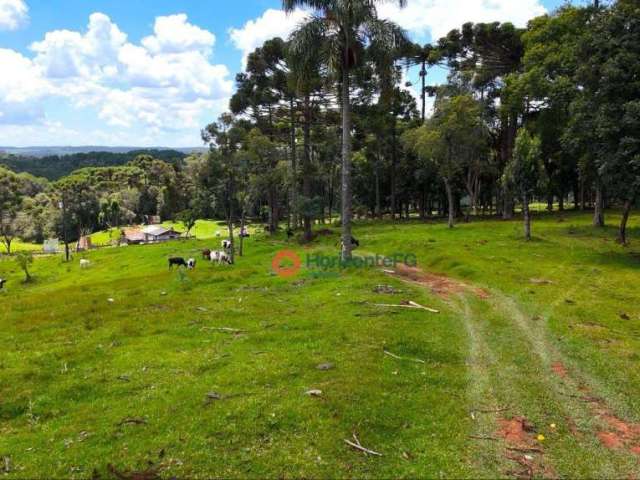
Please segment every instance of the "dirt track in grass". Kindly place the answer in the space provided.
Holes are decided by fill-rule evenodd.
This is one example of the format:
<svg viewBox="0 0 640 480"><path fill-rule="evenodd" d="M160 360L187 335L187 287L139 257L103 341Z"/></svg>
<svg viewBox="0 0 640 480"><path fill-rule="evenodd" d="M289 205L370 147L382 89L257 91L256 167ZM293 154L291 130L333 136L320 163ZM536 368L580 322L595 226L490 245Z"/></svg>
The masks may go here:
<svg viewBox="0 0 640 480"><path fill-rule="evenodd" d="M572 367L554 339L550 338L545 322L527 315L513 298L442 275L426 272L417 267L397 266L392 270L384 270L387 274L409 283L425 288L445 301L464 318L469 344L468 368L469 374L468 395L481 408L470 414L476 426L476 432L469 440L476 443L472 450L477 467L488 474L497 465L503 475L516 478L556 478L560 476L578 476L588 473L574 471L565 449L573 449L568 456L591 458L600 477L635 478L640 467L640 424L626 421L614 412L606 398L606 393L596 380Z"/></svg>

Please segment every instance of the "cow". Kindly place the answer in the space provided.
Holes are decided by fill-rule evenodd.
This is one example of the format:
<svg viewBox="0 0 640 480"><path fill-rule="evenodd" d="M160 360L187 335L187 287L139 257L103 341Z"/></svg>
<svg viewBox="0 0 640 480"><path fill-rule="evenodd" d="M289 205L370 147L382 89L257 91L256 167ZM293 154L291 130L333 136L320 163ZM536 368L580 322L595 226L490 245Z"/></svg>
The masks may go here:
<svg viewBox="0 0 640 480"><path fill-rule="evenodd" d="M202 252L203 259L208 260L209 260L212 252L210 249L204 249Z"/></svg>
<svg viewBox="0 0 640 480"><path fill-rule="evenodd" d="M217 262L218 264L227 263L231 264L230 257L226 252L222 251L214 251L213 253L212 251L210 258L211 262Z"/></svg>
<svg viewBox="0 0 640 480"><path fill-rule="evenodd" d="M221 231L218 230L215 235L217 239L218 238L221 238L222 234Z"/></svg>
<svg viewBox="0 0 640 480"><path fill-rule="evenodd" d="M354 249L360 247L360 242L356 238L352 236L351 239L351 245L352 249ZM341 247L344 248L344 242L341 242Z"/></svg>
<svg viewBox="0 0 640 480"><path fill-rule="evenodd" d="M225 250L229 250L232 248L232 244L231 240L223 240L221 243L223 249Z"/></svg>
<svg viewBox="0 0 640 480"><path fill-rule="evenodd" d="M3 289L6 282L6 280L2 278L0 278L0 290L2 290Z"/></svg>
<svg viewBox="0 0 640 480"><path fill-rule="evenodd" d="M91 264L90 260L82 259L80 261L80 268L85 269L89 268Z"/></svg>
<svg viewBox="0 0 640 480"><path fill-rule="evenodd" d="M242 238L246 238L250 237L250 235L247 228L246 227L242 227L240 234L241 239Z"/></svg>
<svg viewBox="0 0 640 480"><path fill-rule="evenodd" d="M191 257L188 261L187 259L187 268L191 270L195 269L196 265L196 260L192 258Z"/></svg>
<svg viewBox="0 0 640 480"><path fill-rule="evenodd" d="M188 266L184 258L178 257L172 257L174 258L169 258L168 263L169 261L169 268L172 269L174 265L179 267L182 266L186 267Z"/></svg>

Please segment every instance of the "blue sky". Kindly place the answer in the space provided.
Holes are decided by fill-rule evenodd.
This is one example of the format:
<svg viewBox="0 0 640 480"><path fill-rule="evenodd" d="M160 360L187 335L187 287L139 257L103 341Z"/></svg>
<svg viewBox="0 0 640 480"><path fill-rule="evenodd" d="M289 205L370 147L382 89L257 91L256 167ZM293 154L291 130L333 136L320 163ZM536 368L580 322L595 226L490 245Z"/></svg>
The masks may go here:
<svg viewBox="0 0 640 480"><path fill-rule="evenodd" d="M199 146L199 129L223 111L234 88L233 77L241 70L244 56L268 38L287 35L304 16L304 11L286 17L280 10L280 0L241 0L234 2L223 0L0 0L0 146L75 145ZM397 22L417 41L428 41L467 21L510 21L523 26L530 17L557 8L563 0L409 0L407 8L402 11L390 5L381 8L380 14ZM431 75L432 82L440 81L442 74Z"/></svg>

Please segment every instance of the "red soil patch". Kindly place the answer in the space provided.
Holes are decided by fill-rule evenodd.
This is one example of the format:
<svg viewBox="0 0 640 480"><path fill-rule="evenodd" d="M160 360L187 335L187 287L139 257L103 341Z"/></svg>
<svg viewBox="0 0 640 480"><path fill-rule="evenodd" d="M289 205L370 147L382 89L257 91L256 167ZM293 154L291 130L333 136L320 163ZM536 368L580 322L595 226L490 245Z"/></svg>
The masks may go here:
<svg viewBox="0 0 640 480"><path fill-rule="evenodd" d="M630 452L640 455L640 445L637 444L640 442L640 424L626 422L611 413L604 405L600 404L600 408L596 411L597 415L610 427L611 431L603 432L598 432L598 437L604 446L611 449L622 448L626 447Z"/></svg>
<svg viewBox="0 0 640 480"><path fill-rule="evenodd" d="M560 362L554 362L551 367L555 374L562 378L567 378L568 374L568 372L565 366Z"/></svg>
<svg viewBox="0 0 640 480"><path fill-rule="evenodd" d="M524 417L515 417L509 420L503 419L498 420L499 429L497 433L500 437L504 438L507 443L521 447L527 447L532 441L528 432L532 431L532 428Z"/></svg>
<svg viewBox="0 0 640 480"><path fill-rule="evenodd" d="M623 447L623 443L618 435L612 432L597 432L597 436L602 444L606 447L610 449L615 449Z"/></svg>
<svg viewBox="0 0 640 480"><path fill-rule="evenodd" d="M459 294L467 291L471 291L480 298L485 299L489 298L489 293L479 288L470 286L460 281L441 275L431 273L427 273L416 267L410 267L406 265L398 264L395 268L393 274L403 278L412 282L418 283L429 288L435 294L442 298L446 299L453 294Z"/></svg>
<svg viewBox="0 0 640 480"><path fill-rule="evenodd" d="M525 417L515 417L511 419L498 419L499 428L497 432L498 436L504 439L507 444L507 448L504 457L520 465L521 470L507 472L507 475L519 478L558 478L551 466L545 464L543 456L544 452L540 443L535 440L535 428Z"/></svg>

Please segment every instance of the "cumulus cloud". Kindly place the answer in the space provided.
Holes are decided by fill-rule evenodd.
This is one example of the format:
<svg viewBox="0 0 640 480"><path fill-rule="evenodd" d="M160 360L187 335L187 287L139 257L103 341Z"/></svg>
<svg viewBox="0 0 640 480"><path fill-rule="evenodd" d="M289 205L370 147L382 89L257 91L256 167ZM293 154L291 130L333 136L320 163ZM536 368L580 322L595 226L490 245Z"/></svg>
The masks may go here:
<svg viewBox="0 0 640 480"><path fill-rule="evenodd" d="M44 125L47 121L42 105L48 99L57 98L76 108L93 108L97 113L97 118L115 129L133 129L144 130L146 134L160 138L164 132L197 131L206 119L220 111L232 92L233 84L226 66L212 63L210 58L215 44L215 35L188 22L187 15L181 14L156 18L153 35L146 37L139 44L129 43L127 35L105 14L95 13L90 16L86 31L57 30L47 33L42 40L30 45L35 55L31 58L13 50L0 49L0 64L8 66L11 76L0 76L0 125L5 126L0 131L8 131L6 126L39 122Z"/></svg>
<svg viewBox="0 0 640 480"><path fill-rule="evenodd" d="M66 30L58 30L46 33L45 37L42 41L33 43L30 48L37 53L35 63L43 69L44 75L50 78L88 77L99 78L103 76L116 74L118 52L125 44L128 36L120 31L117 25L113 24L108 16L101 13L95 13L90 16L87 32L83 34L79 32Z"/></svg>
<svg viewBox="0 0 640 480"><path fill-rule="evenodd" d="M214 35L210 32L188 23L186 14L178 14L169 16L157 18L154 27L154 35L144 38L142 41L143 46L148 50L156 54L161 53L180 53L192 51L198 51L207 55L211 53L213 47L216 39Z"/></svg>
<svg viewBox="0 0 640 480"><path fill-rule="evenodd" d="M24 0L0 0L0 30L16 30L25 24L28 20L28 7Z"/></svg>
<svg viewBox="0 0 640 480"><path fill-rule="evenodd" d="M525 26L528 20L545 13L546 9L539 0L411 0L404 9L400 9L395 3L390 2L382 5L379 9L379 13L382 17L391 19L410 32L422 38L436 40L444 36L451 30L467 22L510 22L518 26Z"/></svg>
<svg viewBox="0 0 640 480"><path fill-rule="evenodd" d="M302 10L296 10L289 15L282 10L268 9L258 18L249 21L241 28L230 28L229 35L234 46L243 52L243 66L245 65L247 56L266 41L276 37L280 37L286 40L292 31L307 17L308 13Z"/></svg>

